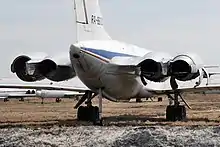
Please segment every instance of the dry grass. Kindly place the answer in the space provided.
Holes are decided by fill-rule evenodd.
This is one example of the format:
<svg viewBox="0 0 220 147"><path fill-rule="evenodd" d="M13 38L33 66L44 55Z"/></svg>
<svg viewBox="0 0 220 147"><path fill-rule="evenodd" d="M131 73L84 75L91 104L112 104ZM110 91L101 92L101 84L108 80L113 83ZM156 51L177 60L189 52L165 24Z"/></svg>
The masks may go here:
<svg viewBox="0 0 220 147"><path fill-rule="evenodd" d="M200 95L188 95L186 99L191 106L193 110L187 110L188 114L188 120L185 122L165 122L165 110L168 103L167 99L163 99L163 102L157 102L156 98L154 102L149 101L140 103L131 102L127 103L116 103L110 102L105 100L103 106L104 125L115 125L119 126L134 125L184 125L188 126L213 125L220 125L220 96L216 95L210 95L206 96ZM40 99L30 99L23 102L16 100L11 100L7 102L0 101L0 126L2 127L18 125L38 125L43 125L47 126L54 125L69 125L73 126L78 125L88 125L88 123L76 122L76 110L72 108L76 102L70 99L63 99L61 103L55 103L55 99L47 99L43 105ZM95 100L94 105L97 104Z"/></svg>

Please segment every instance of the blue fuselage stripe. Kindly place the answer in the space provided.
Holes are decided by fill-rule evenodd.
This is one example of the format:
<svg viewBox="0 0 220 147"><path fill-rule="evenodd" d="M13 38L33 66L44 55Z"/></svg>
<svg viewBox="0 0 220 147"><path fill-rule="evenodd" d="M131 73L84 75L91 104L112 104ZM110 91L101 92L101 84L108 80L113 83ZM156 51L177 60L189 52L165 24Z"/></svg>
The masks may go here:
<svg viewBox="0 0 220 147"><path fill-rule="evenodd" d="M99 49L85 48L81 48L84 49L86 51L88 51L92 53L108 59L112 59L114 57L118 56L131 57L135 57L132 55L127 54L123 53L120 53L108 51Z"/></svg>

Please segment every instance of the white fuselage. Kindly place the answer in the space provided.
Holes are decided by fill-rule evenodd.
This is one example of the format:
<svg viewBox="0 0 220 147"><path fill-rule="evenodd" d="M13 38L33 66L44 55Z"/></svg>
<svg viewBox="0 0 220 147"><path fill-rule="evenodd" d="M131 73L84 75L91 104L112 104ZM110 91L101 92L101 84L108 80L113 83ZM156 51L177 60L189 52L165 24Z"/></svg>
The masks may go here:
<svg viewBox="0 0 220 147"><path fill-rule="evenodd" d="M112 58L119 56L132 57L139 57L144 55L150 51L136 46L127 44L112 40L106 41L89 41L81 42L74 45L80 48L70 49L70 59L73 66L77 75L84 84L93 91L96 92L101 88L104 96L109 99L112 100L128 99L136 97L151 96L151 94L144 90L143 85L139 79L139 75L133 74L129 74L126 72L118 72L117 65L110 64Z"/></svg>

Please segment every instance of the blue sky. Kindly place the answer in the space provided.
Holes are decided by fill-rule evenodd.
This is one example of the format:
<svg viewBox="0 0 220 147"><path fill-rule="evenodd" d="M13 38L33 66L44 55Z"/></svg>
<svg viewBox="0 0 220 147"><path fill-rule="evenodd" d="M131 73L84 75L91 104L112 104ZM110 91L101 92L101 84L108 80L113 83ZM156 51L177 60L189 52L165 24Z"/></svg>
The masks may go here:
<svg viewBox="0 0 220 147"><path fill-rule="evenodd" d="M202 58L206 64L220 64L220 40L220 0L183 0L185 1L170 0L100 0L101 9L104 17L105 25L106 29L112 37L112 38L126 42L135 44L156 51L166 51L173 55L178 53L190 51L198 53ZM0 46L1 50L0 59L1 72L0 77L4 77L9 76L10 70L10 64L15 56L21 53L32 52L46 52L50 54L57 54L60 52L69 50L69 45L74 42L74 16L72 6L72 0L9 0L5 1L0 1Z"/></svg>

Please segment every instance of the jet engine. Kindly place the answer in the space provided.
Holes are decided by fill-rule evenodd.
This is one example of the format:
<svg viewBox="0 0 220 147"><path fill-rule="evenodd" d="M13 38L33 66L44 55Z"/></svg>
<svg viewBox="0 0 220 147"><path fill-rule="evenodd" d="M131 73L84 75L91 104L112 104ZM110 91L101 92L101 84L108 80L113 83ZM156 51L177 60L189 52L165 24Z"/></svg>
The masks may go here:
<svg viewBox="0 0 220 147"><path fill-rule="evenodd" d="M167 69L168 69L167 65L168 62L171 58L171 56L165 53L159 52L150 52L143 57L144 59L138 64L140 67L141 72L141 76L142 76L147 79L151 81L157 82L161 82L165 81L168 77L167 76Z"/></svg>
<svg viewBox="0 0 220 147"><path fill-rule="evenodd" d="M11 70L14 74L15 72L19 78L24 81L30 82L37 81L41 80L45 78L49 79L53 81L61 81L69 79L75 76L76 75L75 72L70 63L68 65L68 62L59 62L61 61L59 58L59 60L51 58L49 58L46 56L41 56L41 58L34 57L22 55L16 58L11 65ZM65 55L65 59L69 60L67 59Z"/></svg>
<svg viewBox="0 0 220 147"><path fill-rule="evenodd" d="M185 81L190 80L197 78L200 74L199 70L202 66L202 61L200 57L198 55L194 54L183 54L176 56L174 59L169 62L169 73L171 76L175 76L176 79L181 81Z"/></svg>
<svg viewBox="0 0 220 147"><path fill-rule="evenodd" d="M21 80L29 82L32 82L44 79L45 78L42 74L41 75L39 71L33 69L31 74L27 72L28 70L26 64L27 62L31 60L31 57L24 55L20 55L22 56L19 56L15 59L11 65L11 71L17 75ZM30 72L31 69L29 69ZM30 68L32 67L28 67ZM33 68L35 68L34 66Z"/></svg>
<svg viewBox="0 0 220 147"><path fill-rule="evenodd" d="M55 60L49 59L44 59L44 60L38 63L33 63L33 65L35 65L40 74L47 78L48 79L54 81L62 81L67 80L75 76L76 76L76 74L74 70L71 65L72 64L59 64L54 61ZM32 63L29 63L30 67L32 64Z"/></svg>

